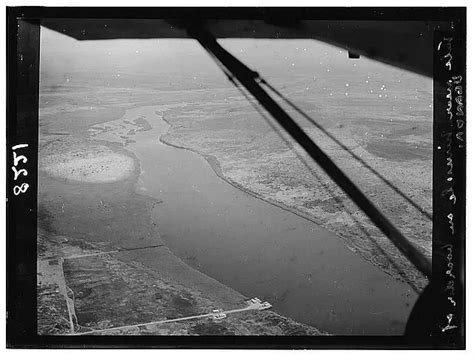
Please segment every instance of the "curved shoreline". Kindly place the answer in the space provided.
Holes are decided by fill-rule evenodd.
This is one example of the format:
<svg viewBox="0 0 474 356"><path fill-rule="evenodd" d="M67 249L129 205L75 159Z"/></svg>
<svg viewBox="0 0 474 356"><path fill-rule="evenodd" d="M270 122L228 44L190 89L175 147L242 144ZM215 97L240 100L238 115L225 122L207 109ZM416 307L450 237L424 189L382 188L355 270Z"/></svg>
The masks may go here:
<svg viewBox="0 0 474 356"><path fill-rule="evenodd" d="M222 171L221 164L215 156L209 154L205 154L191 148L186 147L177 145L173 143L165 141L165 139L161 136L159 139L160 142L166 145L174 148L186 150L197 154L206 160L216 175L221 179L227 183L249 195L264 202L272 205L294 214L316 224L322 228L325 228L321 226L322 222L301 211L294 208L273 200L269 198L263 196L255 192L250 190L242 185L225 176Z"/></svg>
<svg viewBox="0 0 474 356"><path fill-rule="evenodd" d="M135 159L138 176L130 177L128 185L134 191L133 195L141 196L149 202L147 208L141 213L142 227L152 225L152 229L156 238L161 240L162 231L158 222L155 218L155 213L159 208L156 203L160 204L161 194L150 194L155 192L153 178L150 182L150 174L156 174L160 178L160 171L155 171L155 167L159 167L174 162L180 162L181 157L185 161L188 167L193 167L192 164L196 163L200 168L207 179L215 184L221 184L224 191L230 194L238 194L244 199L249 199L258 198L252 204L262 204L268 203L267 207L261 207L280 216L279 223L287 218L298 226L308 226L308 229L319 231L324 236L328 234L333 236L328 236L327 246L333 246L336 250L340 248L340 253L348 258L348 263L353 263L355 267L361 268L361 271L373 272L382 283L386 283L391 288L398 288L396 294L400 290L405 289L400 285L394 284L395 279L383 277L386 272L377 266L366 258L360 259L360 255L365 253L367 255L372 250L364 248L364 241L355 241L362 247L361 252L353 256L354 250L352 248L351 240L339 241L333 232L325 227L320 225L317 221L294 209L288 207L279 202L270 201L259 194L241 185L226 177L223 171L223 167L217 158L214 154L205 154L196 149L185 147L186 141L179 141L180 135L174 137L176 127L170 124L163 116L166 112L166 106L159 106L150 106L128 111L124 116L109 123L107 130L105 135L97 135L93 137L94 141L100 141L119 150L128 152ZM177 255L180 251L180 249L173 251L167 246L166 252L163 256L164 260L160 258L158 260L151 255L137 258L145 261L145 265L161 271L180 284L191 286L194 290L209 296L216 301L227 300L236 298L241 301L247 293L243 294L237 290L229 286L233 286L232 280L227 280L223 283L207 274L208 270L201 271L188 263L191 263L186 258L187 255ZM287 313L281 314L275 313L281 317L291 320L296 320L305 321L308 325L313 325L321 327L317 321L319 320L317 314L322 312L314 312L316 317L311 319L300 315L300 309L293 307L288 308L284 306L283 310L287 311ZM131 121L138 116L145 117L150 125L139 131L147 131L137 136L135 140L136 144L127 139L132 131L129 126ZM318 316L324 320L323 324L325 329L335 331L338 327L343 329L346 327L335 325L333 330L330 318L324 314ZM139 241L129 234L126 236L120 233L118 238L126 241L126 245L130 244L135 245ZM296 274L291 271L289 276L296 280L304 279L306 275L296 272ZM292 299L306 300L310 293L301 293L303 294L293 296ZM366 304L370 310L378 311L378 302ZM256 286L256 293L262 295L266 295L266 290ZM401 325L404 321L395 313L392 317ZM275 285L273 290L284 294L285 296L286 291ZM346 308L344 300L337 301L341 306L340 312ZM168 234L169 226L164 222L163 231ZM281 230L286 228L282 225L275 233L275 236L279 236ZM191 178L182 183L193 185L193 179ZM307 266L303 266L303 268L316 268L312 262ZM406 303L400 306L400 312L404 312ZM313 244L311 236L308 232L308 243ZM203 157L212 170L212 173L202 160ZM192 151L186 155L185 151L173 151L175 149ZM388 329L394 330L400 326L388 326ZM340 266L335 266L335 272L339 273ZM316 287L307 287L311 293L318 291L311 291ZM386 297L382 292L381 297L384 298L393 299L393 297ZM173 138L179 143L167 142ZM292 213L293 217L285 215L289 212ZM194 236L187 236L191 239L189 242L193 241ZM186 157L190 157L189 166ZM300 219L298 223L298 218L305 218L304 222ZM303 255L306 257L305 250L302 250ZM352 283L351 276L347 282ZM323 296L321 302L326 303ZM185 170L179 173L187 173L186 168ZM239 190L231 193L234 188ZM402 298L410 299L409 295ZM115 237L111 237L111 241L115 240ZM348 276L341 276L342 280ZM143 217L147 220L145 225ZM157 166L157 160L161 163ZM326 261L331 265L332 261ZM282 271L285 276L287 272ZM313 257L307 256L310 260ZM158 153L158 157L153 156ZM181 204L186 204L185 200ZM364 272L361 276L366 276ZM211 194L212 189L208 192ZM285 239L282 234L281 238ZM278 304L275 299L274 303ZM202 258L206 258L203 254ZM239 261L231 261L234 263Z"/></svg>
<svg viewBox="0 0 474 356"><path fill-rule="evenodd" d="M166 112L170 109L170 105L145 105L127 110L121 118L109 121L100 125L114 122L114 125L122 126L121 120L128 124L133 117L138 116L149 124L141 128L140 131L148 131L160 127L156 135L159 142L164 145L177 149L189 151L204 159L217 177L226 183L252 197L288 212L315 224L320 228L336 235L347 249L361 257L367 263L375 267L395 280L407 283L418 294L424 287L427 281L409 267L412 267L393 249L386 252L383 246L391 244L384 236L361 234L348 228L344 229L345 225L335 226L325 219L325 215L318 217L293 205L289 205L254 191L226 176L219 161L216 156L202 152L196 149L171 142L176 126L166 119ZM124 151L129 141L125 137L128 133L121 128L116 134L119 141L110 141L118 144ZM173 108L182 105L172 105ZM94 136L93 139L102 140ZM139 194L147 194L138 191ZM146 116L150 117L147 122ZM151 124L156 120L156 124Z"/></svg>
<svg viewBox="0 0 474 356"><path fill-rule="evenodd" d="M230 306L237 306L250 296L245 295L231 287L196 269L191 266L173 252L166 244L160 234L159 227L154 222L152 215L153 207L160 201L142 192L136 190L138 180L142 171L141 162L133 150L120 143L98 138L90 137L89 140L109 148L114 152L123 154L133 159L134 163L134 168L126 178L116 182L99 183L89 182L71 182L74 184L97 186L103 184L109 185L118 184L132 184L134 188L134 194L143 196L150 200L148 220L156 240L163 245L163 253L168 256L161 262L154 262L151 264L160 266L160 273L164 273L166 279L174 283L187 286L213 300ZM266 314L269 318L273 317L283 321L284 324L297 325L308 335L330 335L330 334L316 327L295 320L288 316L279 313L271 310ZM259 319L266 316L257 315L250 320L255 319L257 324ZM143 264L148 268L154 268L143 262L138 262ZM150 131L151 127L144 131ZM58 178L51 177L53 180Z"/></svg>
<svg viewBox="0 0 474 356"><path fill-rule="evenodd" d="M43 194L53 193L50 198L43 200L41 209L44 213L58 216L53 225L49 225L45 219L40 219L40 227L45 229L43 235L60 236L67 236L60 247L65 249L63 254L71 253L70 249L75 248L78 255L86 254L90 250L104 251L115 250L116 246L125 247L163 245L159 250L137 254L132 251L119 256L115 255L108 259L125 268L117 271L117 278L128 273L132 269L138 276L138 280L156 278L166 284L182 300L190 300L194 308L200 308L197 312L202 313L209 309L209 305L227 310L239 308L245 305L246 296L240 292L191 266L173 252L164 242L159 230L152 217L152 209L157 200L136 191L136 184L141 172L141 162L134 152L125 148L119 144L102 140L93 140L96 144L110 148L114 152L123 154L133 159L134 169L127 177L118 181L101 183L61 179L50 175L46 172L41 173L42 190ZM271 309L263 313L247 314L237 317L235 327L232 321L226 322L237 330L245 329L244 333L236 335L288 335L296 329L303 335L330 335L316 327L302 323ZM133 234L116 234L117 238L100 232L92 227L95 223L112 224L118 205L129 212L125 214L131 219L119 219L118 225L131 224L138 224ZM95 278L93 273L85 273L79 268L79 275L70 268L68 277L74 288L86 288L84 283ZM105 273L98 288L115 284L114 280L108 279L112 270L105 269L101 272ZM89 228L73 231L69 228L81 219L88 224ZM89 308L100 308L104 300L91 298L87 301ZM61 212L60 203L65 203L73 214L57 214L57 208ZM118 316L111 322L124 323L126 316ZM141 296L150 285L142 285L138 291ZM52 199L58 199L57 192L61 192L59 203L51 204ZM143 300L143 308L150 308L150 301ZM79 303L77 312L86 315L87 311L82 310ZM100 199L102 205L96 206L90 203ZM46 246L55 254L55 247L50 244ZM179 311L181 306L172 304L174 308ZM77 191L81 192L81 199L77 199ZM139 213L134 218L131 209ZM87 217L92 212L97 218ZM97 331L103 328L99 325L95 325ZM71 281L81 281L77 286ZM106 198L111 192L110 201ZM125 207L131 203L134 207ZM129 298L126 294L120 298ZM113 297L108 303L114 303ZM192 333L194 328L187 331ZM125 278L124 283L129 284Z"/></svg>
<svg viewBox="0 0 474 356"><path fill-rule="evenodd" d="M321 225L323 222L295 208L288 206L259 194L247 188L224 175L219 160L214 155L206 154L194 149L188 147L180 146L171 142L168 142L163 136L167 135L173 126L168 120L163 117L161 119L171 127L168 131L160 136L159 141L164 144L179 149L188 150L204 158L218 177L227 183L251 196L255 198L292 213L309 221L314 223L323 228Z"/></svg>
<svg viewBox="0 0 474 356"><path fill-rule="evenodd" d="M159 115L164 122L169 125L168 131L159 136L159 141L163 144L175 148L189 151L194 153L205 159L215 174L221 179L235 188L255 198L291 213L315 224L320 228L331 232L337 235L342 241L346 248L362 257L367 262L376 267L389 276L394 279L411 285L414 281L410 280L409 284L401 275L397 275L397 268L392 269L386 268L383 263L377 263L378 259L373 254L369 257L366 256L358 250L353 250L345 243L345 237L341 236L338 232L327 229L324 225L324 221L316 218L307 213L302 211L295 207L288 206L272 199L259 194L245 187L239 183L224 175L220 162L214 155L204 153L192 148L178 145L172 142L166 141L165 135L169 135L174 126L162 115L156 114ZM421 288L417 283L415 288Z"/></svg>

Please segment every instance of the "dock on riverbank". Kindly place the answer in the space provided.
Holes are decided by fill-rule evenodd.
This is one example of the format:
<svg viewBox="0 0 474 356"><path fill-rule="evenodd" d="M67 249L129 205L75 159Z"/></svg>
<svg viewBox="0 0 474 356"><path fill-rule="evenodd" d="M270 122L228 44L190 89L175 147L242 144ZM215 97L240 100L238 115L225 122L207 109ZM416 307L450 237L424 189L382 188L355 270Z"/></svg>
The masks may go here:
<svg viewBox="0 0 474 356"><path fill-rule="evenodd" d="M293 321L268 310L266 303L248 301L240 297L240 306L231 310L223 311L230 303L213 299L211 295L204 295L187 286L174 281L172 276L156 272L134 261L122 261L119 254L126 254L127 250L114 249L100 252L105 247L62 236L53 236L45 231L39 230L38 281L38 333L44 335L223 335L322 335L326 334L314 328ZM154 249L167 248L162 245L149 247Z"/></svg>

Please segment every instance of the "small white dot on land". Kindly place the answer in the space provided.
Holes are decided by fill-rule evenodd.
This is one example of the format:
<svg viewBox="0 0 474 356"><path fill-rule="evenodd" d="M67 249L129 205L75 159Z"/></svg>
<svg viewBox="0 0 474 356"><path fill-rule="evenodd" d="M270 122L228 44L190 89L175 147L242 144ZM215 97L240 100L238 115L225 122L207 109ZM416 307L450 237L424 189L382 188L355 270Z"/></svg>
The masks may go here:
<svg viewBox="0 0 474 356"><path fill-rule="evenodd" d="M295 66L295 63L290 64L293 66Z"/></svg>
<svg viewBox="0 0 474 356"><path fill-rule="evenodd" d="M305 49L304 47L303 51L307 51L306 47Z"/></svg>
<svg viewBox="0 0 474 356"><path fill-rule="evenodd" d="M348 93L346 91L345 96L348 96Z"/></svg>
<svg viewBox="0 0 474 356"><path fill-rule="evenodd" d="M117 74L117 77L120 77L120 74Z"/></svg>
<svg viewBox="0 0 474 356"><path fill-rule="evenodd" d="M382 95L380 94L377 96L380 98L382 98Z"/></svg>
<svg viewBox="0 0 474 356"><path fill-rule="evenodd" d="M371 88L370 93L373 93L373 90Z"/></svg>
<svg viewBox="0 0 474 356"><path fill-rule="evenodd" d="M347 87L349 87L349 84L347 83L344 85Z"/></svg>
<svg viewBox="0 0 474 356"><path fill-rule="evenodd" d="M333 96L333 93L328 94L331 96Z"/></svg>
<svg viewBox="0 0 474 356"><path fill-rule="evenodd" d="M364 82L368 84L370 82L367 80Z"/></svg>
<svg viewBox="0 0 474 356"><path fill-rule="evenodd" d="M327 69L327 72L330 72L330 69Z"/></svg>

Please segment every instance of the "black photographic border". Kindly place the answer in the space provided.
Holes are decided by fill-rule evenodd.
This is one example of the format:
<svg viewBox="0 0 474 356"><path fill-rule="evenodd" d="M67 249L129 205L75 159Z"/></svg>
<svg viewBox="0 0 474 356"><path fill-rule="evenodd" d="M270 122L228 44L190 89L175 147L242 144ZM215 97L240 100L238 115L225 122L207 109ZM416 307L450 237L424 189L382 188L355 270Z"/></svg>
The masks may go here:
<svg viewBox="0 0 474 356"><path fill-rule="evenodd" d="M339 349L465 349L465 295L466 147L466 93L466 8L210 8L107 8L7 7L7 144L6 148L7 194L7 348L18 348L167 348L309 349L314 348ZM301 19L342 20L396 20L451 21L451 31L441 33L435 32L433 47L433 282L434 297L425 304L425 317L429 317L435 331L430 338L417 338L402 336L205 336L197 337L169 336L37 336L36 268L38 124L40 24L42 18L138 18L194 19L198 18L229 19L265 19L269 12L285 17L289 14ZM25 194L13 195L13 187L22 183L13 180L13 146L26 143L29 147L21 148L21 153L29 159L23 166L29 174L24 180L30 186Z"/></svg>

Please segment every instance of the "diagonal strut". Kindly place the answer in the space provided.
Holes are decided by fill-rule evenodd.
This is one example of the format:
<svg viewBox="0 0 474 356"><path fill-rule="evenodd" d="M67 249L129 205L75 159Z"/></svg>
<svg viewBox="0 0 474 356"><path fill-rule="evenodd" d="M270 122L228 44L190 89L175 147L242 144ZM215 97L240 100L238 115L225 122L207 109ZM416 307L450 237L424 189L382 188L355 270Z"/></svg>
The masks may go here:
<svg viewBox="0 0 474 356"><path fill-rule="evenodd" d="M275 119L303 148L357 205L370 219L413 264L417 269L430 279L432 275L432 261L416 248L378 209L335 163L325 154L297 124L269 95L260 85L257 81L259 77L258 73L250 69L218 44L213 35L208 30L198 25L188 28L188 34L195 39L213 56L226 67Z"/></svg>

